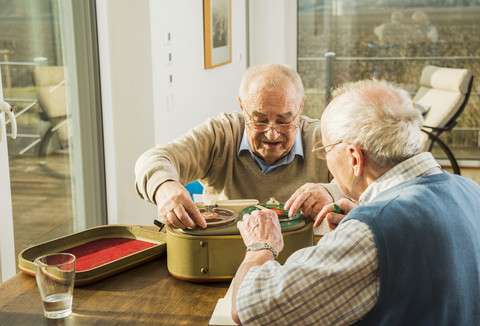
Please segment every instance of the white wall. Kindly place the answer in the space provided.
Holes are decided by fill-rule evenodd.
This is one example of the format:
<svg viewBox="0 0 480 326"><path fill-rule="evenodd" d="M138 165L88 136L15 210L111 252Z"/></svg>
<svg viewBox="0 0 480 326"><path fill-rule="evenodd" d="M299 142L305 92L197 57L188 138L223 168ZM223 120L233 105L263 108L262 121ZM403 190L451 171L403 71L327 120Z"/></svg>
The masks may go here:
<svg viewBox="0 0 480 326"><path fill-rule="evenodd" d="M151 57L149 0L97 0L97 16L99 40L100 64L104 133L108 220L109 224L119 223L151 225L155 211L154 207L147 206L136 194L134 188L134 165L137 158L143 151L143 149L154 145L153 100Z"/></svg>
<svg viewBox="0 0 480 326"><path fill-rule="evenodd" d="M99 40L107 189L108 220L111 225L117 223L151 225L157 209L136 196L134 188L134 167L136 160L144 151L158 143L165 143L181 135L207 118L221 112L239 110L236 98L240 80L246 68L246 0L232 0L232 63L208 70L204 69L203 24L203 1L179 0L97 0L97 16ZM250 64L265 62L287 63L296 67L296 0L251 0L249 4ZM166 81L169 74L173 75L173 84L167 88ZM172 52L172 63L166 66L166 54ZM170 43L165 43L165 35L168 31L172 37Z"/></svg>
<svg viewBox="0 0 480 326"><path fill-rule="evenodd" d="M231 1L232 23L232 63L210 69L204 69L203 20L203 1L180 0L172 1L162 1L150 0L150 11L152 55L155 128L155 139L157 143L163 143L171 140L183 134L191 128L208 118L222 112L240 110L236 99L241 78L246 68L246 41L245 2L238 0ZM172 61L170 65L165 64L168 51L172 53ZM167 87L167 78L171 73L173 81L172 85ZM170 33L171 39L170 44L165 43L166 33Z"/></svg>
<svg viewBox="0 0 480 326"><path fill-rule="evenodd" d="M203 2L188 0L161 1L155 0L97 0L97 14L99 37L101 79L104 126L108 216L109 224L120 223L146 225L151 225L156 214L155 207L138 198L134 189L134 164L139 155L157 143L165 143L182 134L208 117L224 111L238 110L237 99L238 87L246 65L245 8L244 0L232 0L232 63L209 70L204 70L203 41ZM167 48L171 50L173 60L170 66L165 66L165 52ZM166 89L165 84L167 73L173 74L173 85ZM171 32L172 38L170 45L164 44L165 31ZM173 105L167 108L167 96L171 97Z"/></svg>
<svg viewBox="0 0 480 326"><path fill-rule="evenodd" d="M250 65L266 62L272 62L288 64L293 67L297 66L297 0L251 0L249 3L249 27Z"/></svg>

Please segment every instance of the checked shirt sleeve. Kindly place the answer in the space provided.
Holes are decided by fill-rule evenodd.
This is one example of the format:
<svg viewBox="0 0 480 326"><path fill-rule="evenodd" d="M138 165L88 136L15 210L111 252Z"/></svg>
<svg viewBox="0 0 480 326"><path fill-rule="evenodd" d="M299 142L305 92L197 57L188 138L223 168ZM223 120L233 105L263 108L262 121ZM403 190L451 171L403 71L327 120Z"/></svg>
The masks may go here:
<svg viewBox="0 0 480 326"><path fill-rule="evenodd" d="M243 325L348 325L360 320L377 302L379 286L378 259L374 238L367 225L357 220L349 220L342 224L334 231L327 234L315 246L296 251L283 266L275 261L270 261L260 266L253 267L246 276L241 285L236 298L238 315Z"/></svg>

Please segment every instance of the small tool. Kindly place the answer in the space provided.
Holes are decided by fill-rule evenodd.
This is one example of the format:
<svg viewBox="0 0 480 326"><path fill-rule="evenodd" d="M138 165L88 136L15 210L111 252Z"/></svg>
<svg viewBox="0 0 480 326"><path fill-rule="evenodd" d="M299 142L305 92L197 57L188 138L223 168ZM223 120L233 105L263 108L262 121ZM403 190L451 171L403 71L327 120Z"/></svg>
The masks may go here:
<svg viewBox="0 0 480 326"><path fill-rule="evenodd" d="M158 220L156 218L153 223L157 226L159 227L158 233L159 232L161 232L165 226L165 224L164 224Z"/></svg>

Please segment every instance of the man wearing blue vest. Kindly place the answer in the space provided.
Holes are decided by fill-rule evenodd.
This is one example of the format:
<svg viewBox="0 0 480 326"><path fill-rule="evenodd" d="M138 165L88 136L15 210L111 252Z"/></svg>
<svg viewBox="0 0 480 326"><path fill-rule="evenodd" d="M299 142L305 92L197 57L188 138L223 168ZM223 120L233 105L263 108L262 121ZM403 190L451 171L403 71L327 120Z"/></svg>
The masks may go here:
<svg viewBox="0 0 480 326"><path fill-rule="evenodd" d="M346 84L334 93L334 98L324 112L321 121L322 140L313 150L320 158L325 159L342 192L353 201L342 199L333 204L326 205L318 215L316 224L326 219L333 231L328 233L315 246L296 251L282 266L273 258L283 249L283 240L275 214L268 210L257 211L245 216L238 225L247 248L246 256L234 279L232 299L232 318L243 325L350 325L478 325L480 321L480 186L469 179L442 171L430 152L421 152L421 134L422 116L414 109L408 93L386 82L368 80Z"/></svg>

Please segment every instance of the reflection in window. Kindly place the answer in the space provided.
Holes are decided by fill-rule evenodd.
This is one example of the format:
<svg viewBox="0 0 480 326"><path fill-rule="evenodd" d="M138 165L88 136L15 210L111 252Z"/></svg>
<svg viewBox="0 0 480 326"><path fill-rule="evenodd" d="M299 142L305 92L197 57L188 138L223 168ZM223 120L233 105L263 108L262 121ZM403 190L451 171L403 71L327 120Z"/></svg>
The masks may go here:
<svg viewBox="0 0 480 326"><path fill-rule="evenodd" d="M60 14L57 0L0 0L0 48L3 90L5 101L18 107L17 117L18 133L17 139L8 139L14 234L16 257L20 251L32 245L71 233L74 229L72 194L70 166L69 138L65 75L61 37ZM7 125L7 133L11 126Z"/></svg>
<svg viewBox="0 0 480 326"><path fill-rule="evenodd" d="M460 1L443 1L437 0L419 1L367 0L360 1L348 0L298 0L298 70L303 80L308 98L305 105L305 114L319 118L325 106L329 88L344 82L374 77L399 83L413 94L417 91L422 69L427 65L470 69L474 76L474 82L469 102L453 130L442 134L441 138L453 151L457 159L471 159L480 160L480 51L480 0ZM325 55L328 51L334 53L333 76L328 76ZM434 149L434 156L441 158L443 153Z"/></svg>

